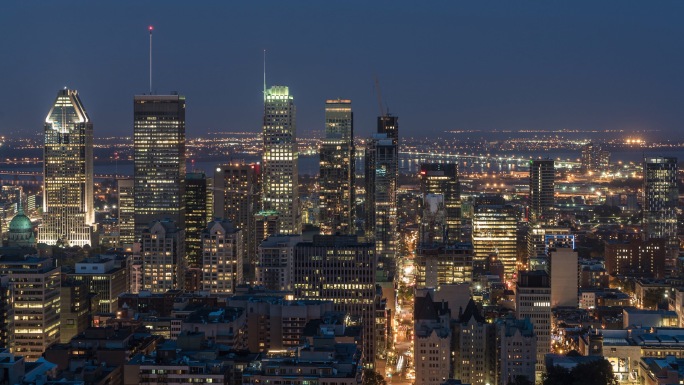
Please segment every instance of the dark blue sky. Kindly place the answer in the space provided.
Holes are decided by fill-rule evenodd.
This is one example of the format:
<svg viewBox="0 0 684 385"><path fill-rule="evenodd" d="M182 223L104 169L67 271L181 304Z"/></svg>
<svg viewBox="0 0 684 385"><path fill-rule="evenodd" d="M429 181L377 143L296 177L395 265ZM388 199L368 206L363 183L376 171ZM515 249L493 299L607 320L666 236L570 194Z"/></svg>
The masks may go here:
<svg viewBox="0 0 684 385"><path fill-rule="evenodd" d="M365 136L373 130L378 109L374 91L374 75L379 76L384 101L399 118L402 135L437 135L449 129L660 129L663 136L684 138L682 96L684 89L684 1L382 1L378 2L196 1L189 5L187 1L33 1L4 2L0 7L1 54L0 132L38 133L58 89L65 86L78 89L95 126L96 136L132 134L132 95L148 91L147 25L154 25L154 88L161 93L176 90L187 96L187 131L192 136L211 131L260 130L262 107L262 49L268 49L268 84L289 85L298 107L298 130L301 136L322 128L324 99L339 97L353 99L357 134Z"/></svg>

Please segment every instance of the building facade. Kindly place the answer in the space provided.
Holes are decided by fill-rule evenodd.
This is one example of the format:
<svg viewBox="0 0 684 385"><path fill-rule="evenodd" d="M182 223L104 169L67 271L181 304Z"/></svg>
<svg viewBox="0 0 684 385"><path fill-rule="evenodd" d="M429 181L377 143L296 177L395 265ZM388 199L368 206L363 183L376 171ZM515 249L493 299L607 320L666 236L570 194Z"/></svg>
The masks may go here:
<svg viewBox="0 0 684 385"><path fill-rule="evenodd" d="M134 179L130 178L117 180L118 206L119 247L129 248L136 241L135 234L135 210L134 187Z"/></svg>
<svg viewBox="0 0 684 385"><path fill-rule="evenodd" d="M204 172L193 172L186 174L185 181L185 193L184 197L185 211L185 224L186 246L187 259L189 268L198 268L202 263L202 252L203 254L201 234L208 224L213 218L214 195L213 186L213 179L208 177Z"/></svg>
<svg viewBox="0 0 684 385"><path fill-rule="evenodd" d="M551 323L552 319L551 304L551 286L549 280L549 275L544 271L524 271L520 273L516 287L516 319L523 319L528 318L532 322L535 333L537 337L535 375L535 381L541 381L542 376L545 371L545 355L550 353L551 341Z"/></svg>
<svg viewBox="0 0 684 385"><path fill-rule="evenodd" d="M461 240L461 210L460 187L457 164L425 163L421 165L420 175L421 187L421 193L424 199L431 194L442 196L442 203L444 210L444 230L441 236L444 242L457 242Z"/></svg>
<svg viewBox="0 0 684 385"><path fill-rule="evenodd" d="M93 126L76 90L65 89L60 91L45 121L44 131L45 137L43 171L43 223L39 230L38 242L53 245L79 246L92 245L92 227L95 221L94 203L93 160Z"/></svg>
<svg viewBox="0 0 684 385"><path fill-rule="evenodd" d="M517 242L518 212L513 206L501 204L488 204L500 202L485 202L476 201L472 222L472 236L474 251L474 262L476 266L484 266L490 255L495 255L503 265L506 280L513 280L517 270Z"/></svg>
<svg viewBox="0 0 684 385"><path fill-rule="evenodd" d="M679 249L679 241L677 235L677 210L679 194L677 179L678 166L677 158L671 157L644 158L643 171L643 213L642 226L647 238L661 238L665 239L672 255L676 256ZM672 271L672 261L668 262L668 270Z"/></svg>

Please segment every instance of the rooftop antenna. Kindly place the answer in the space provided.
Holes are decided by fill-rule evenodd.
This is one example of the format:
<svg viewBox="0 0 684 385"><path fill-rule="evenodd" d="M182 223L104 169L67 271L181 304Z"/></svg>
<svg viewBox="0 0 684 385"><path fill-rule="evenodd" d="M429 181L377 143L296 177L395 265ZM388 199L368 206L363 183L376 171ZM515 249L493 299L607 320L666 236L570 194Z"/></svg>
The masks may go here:
<svg viewBox="0 0 684 385"><path fill-rule="evenodd" d="M148 28L149 32L149 90L150 96L152 93L152 37L153 27L151 24Z"/></svg>
<svg viewBox="0 0 684 385"><path fill-rule="evenodd" d="M264 49L263 52L263 88L264 102L266 99L266 49Z"/></svg>

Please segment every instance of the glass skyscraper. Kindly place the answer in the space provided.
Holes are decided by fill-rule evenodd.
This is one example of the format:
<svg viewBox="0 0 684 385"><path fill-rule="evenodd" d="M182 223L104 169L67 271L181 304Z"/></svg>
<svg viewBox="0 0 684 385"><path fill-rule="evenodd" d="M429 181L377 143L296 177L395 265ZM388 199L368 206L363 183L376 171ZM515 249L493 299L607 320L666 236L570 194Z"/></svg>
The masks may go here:
<svg viewBox="0 0 684 385"><path fill-rule="evenodd" d="M536 223L543 222L553 222L554 216L553 212L554 208L554 192L555 174L554 161L551 159L545 159L543 160L532 160L530 163L530 189L529 194L530 198L530 220Z"/></svg>
<svg viewBox="0 0 684 385"><path fill-rule="evenodd" d="M677 182L677 158L671 157L653 157L644 159L643 172L644 190L643 211L643 228L648 238L663 238L673 250L677 251L679 246L677 234L677 209L679 193Z"/></svg>
<svg viewBox="0 0 684 385"><path fill-rule="evenodd" d="M175 222L179 228L184 228L185 210L183 198L185 190L186 159L185 154L185 97L178 95L136 95L134 99L134 188L135 210L135 231L137 240L152 221L169 219Z"/></svg>
<svg viewBox="0 0 684 385"><path fill-rule="evenodd" d="M293 97L286 86L274 86L265 91L263 131L264 148L263 159L263 197L262 202L264 210L275 211L279 213L279 225L278 232L282 234L296 234L300 232L300 224L298 184L298 152L296 136L296 112Z"/></svg>
<svg viewBox="0 0 684 385"><path fill-rule="evenodd" d="M319 187L320 217L319 221L322 234L355 234L354 221L355 197L354 191L355 181L355 149L353 140L353 115L351 107L351 100L337 100L326 100L325 113L325 124L326 134L320 146L320 168Z"/></svg>
<svg viewBox="0 0 684 385"><path fill-rule="evenodd" d="M65 89L59 91L54 104L47 116L44 128L45 137L44 154L44 204L43 223L39 230L38 242L54 245L77 246L91 245L92 227L94 223L93 160L93 126L76 90Z"/></svg>

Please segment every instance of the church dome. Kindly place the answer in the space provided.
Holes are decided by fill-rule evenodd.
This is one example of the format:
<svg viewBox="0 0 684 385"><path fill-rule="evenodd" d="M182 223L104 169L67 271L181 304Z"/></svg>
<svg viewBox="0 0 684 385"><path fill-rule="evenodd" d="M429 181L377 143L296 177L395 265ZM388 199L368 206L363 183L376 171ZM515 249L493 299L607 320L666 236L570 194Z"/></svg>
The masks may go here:
<svg viewBox="0 0 684 385"><path fill-rule="evenodd" d="M9 227L10 232L33 232L33 226L30 220L23 212L22 209L11 221Z"/></svg>

